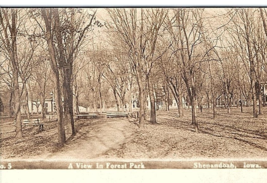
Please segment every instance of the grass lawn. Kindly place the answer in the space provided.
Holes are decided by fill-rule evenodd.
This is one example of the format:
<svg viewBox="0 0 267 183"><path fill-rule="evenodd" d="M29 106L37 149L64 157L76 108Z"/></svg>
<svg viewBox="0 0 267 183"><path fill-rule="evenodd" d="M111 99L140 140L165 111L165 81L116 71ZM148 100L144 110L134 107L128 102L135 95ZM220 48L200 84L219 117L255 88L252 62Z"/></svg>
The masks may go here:
<svg viewBox="0 0 267 183"><path fill-rule="evenodd" d="M73 153L78 153L78 157L120 159L185 159L200 158L204 159L213 158L224 158L229 159L235 158L262 159L267 158L267 108L264 108L264 114L256 118L252 117L252 109L249 107L244 108L244 113L240 113L240 108L233 108L229 115L225 109L217 109L218 114L216 119L212 119L212 114L210 109L204 109L202 113L198 113L197 118L199 125L200 133L195 132L191 122L190 110L185 110L185 117L177 117L176 110L166 111L157 111L157 118L158 124L153 125L146 121L144 129L139 129L134 123L124 119L109 118L107 119L92 119L76 121L77 136L68 140L63 148L57 148L57 133L56 122L44 121L44 131L39 132L37 127L23 127L23 139L18 139L14 138L15 132L15 128L11 121L7 119L1 120L1 147L1 157L4 159L10 159L15 158L20 159L44 159L49 156L56 154L72 158ZM102 144L101 149L97 149L97 144ZM94 151L94 156L89 156ZM78 148L77 152L72 151ZM83 151L86 156L82 156Z"/></svg>
<svg viewBox="0 0 267 183"><path fill-rule="evenodd" d="M267 111L264 107L264 115L259 115L258 119L252 117L251 108L244 108L244 113L240 113L240 108L233 108L229 115L225 109L217 109L218 114L216 119L212 119L212 113L207 109L203 110L203 113L198 113L197 120L199 124L200 133L196 133L191 123L190 110L185 110L185 116L178 118L175 110L168 111L158 111L157 118L158 124L156 125L146 124L144 129L137 129L131 139L124 143L120 149L113 149L105 153L104 157L137 158L169 159L192 158L235 158L262 159L267 158Z"/></svg>

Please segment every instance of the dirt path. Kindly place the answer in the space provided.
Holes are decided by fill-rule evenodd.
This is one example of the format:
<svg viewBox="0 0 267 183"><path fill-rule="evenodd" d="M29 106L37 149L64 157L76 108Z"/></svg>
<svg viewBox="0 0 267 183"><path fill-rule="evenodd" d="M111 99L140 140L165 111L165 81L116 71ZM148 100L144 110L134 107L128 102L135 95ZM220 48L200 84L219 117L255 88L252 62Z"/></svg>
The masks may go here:
<svg viewBox="0 0 267 183"><path fill-rule="evenodd" d="M94 121L94 123L89 124L81 127L81 128L73 139L66 143L65 147L64 147L58 152L50 154L43 159L54 160L78 159L92 159L98 157L104 153L109 150L119 148L129 137L130 139L133 132L134 132L134 128L127 120L123 119L109 119L109 121Z"/></svg>
<svg viewBox="0 0 267 183"><path fill-rule="evenodd" d="M206 110L197 118L200 129L200 133L196 133L192 127L191 122L190 110L185 110L185 117L177 117L176 111L158 111L158 115L157 119L159 124L155 125L146 122L143 129L138 129L138 127L126 119L120 118L96 119L80 120L76 121L75 126L78 132L72 139L68 139L63 148L58 147L57 138L57 124L54 122L45 122L45 131L39 132L36 127L31 127L24 128L24 137L20 139L14 138L15 132L2 134L0 144L3 159L34 160L63 160L120 159L161 159L194 158L243 158L266 159L267 155L267 124L266 120L267 116L267 108L264 108L264 114L254 119L251 114L251 108L245 108L244 113L240 113L239 109L233 108L232 113L228 114L225 110L219 110L216 119L212 119L212 113ZM1 125L10 126L12 125L7 122ZM2 130L10 130L6 128Z"/></svg>

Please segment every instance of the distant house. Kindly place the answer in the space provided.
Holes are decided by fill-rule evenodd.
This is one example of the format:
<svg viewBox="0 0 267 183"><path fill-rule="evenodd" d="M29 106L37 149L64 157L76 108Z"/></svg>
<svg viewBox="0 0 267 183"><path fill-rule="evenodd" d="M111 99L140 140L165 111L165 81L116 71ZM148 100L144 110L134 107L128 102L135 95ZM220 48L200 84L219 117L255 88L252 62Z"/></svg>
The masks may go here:
<svg viewBox="0 0 267 183"><path fill-rule="evenodd" d="M156 108L159 109L164 108L166 107L165 94L162 93L162 91L156 93L156 102L155 100ZM139 106L138 96L138 92L136 92L133 96L132 101L133 109L138 108ZM175 99L169 101L169 107L172 108L177 108L177 104L175 100ZM150 99L148 95L146 102L147 107L146 105L146 107L149 109L151 108ZM186 108L187 106L186 101L183 97L182 100L182 104L183 108Z"/></svg>
<svg viewBox="0 0 267 183"><path fill-rule="evenodd" d="M29 102L23 101L21 103L22 106L21 111L22 113L26 113L27 107L28 104L29 112L30 113L34 114L41 113L42 111L42 106L40 101L38 100L33 100L31 101L27 101ZM55 110L55 102L53 102L53 99L45 99L45 105L46 113L51 113L55 112L56 108Z"/></svg>
<svg viewBox="0 0 267 183"><path fill-rule="evenodd" d="M33 101L28 101L28 104L26 101L22 101L21 104L22 105L21 109L21 113L24 114L25 114L27 109L27 104L29 108L29 113L34 114L41 114L42 110L42 106L40 101L38 100L31 100ZM52 98L50 99L45 99L45 108L46 114L56 113L56 105ZM82 112L87 112L89 111L88 108L80 106L79 107L79 111ZM64 102L63 99L62 102Z"/></svg>

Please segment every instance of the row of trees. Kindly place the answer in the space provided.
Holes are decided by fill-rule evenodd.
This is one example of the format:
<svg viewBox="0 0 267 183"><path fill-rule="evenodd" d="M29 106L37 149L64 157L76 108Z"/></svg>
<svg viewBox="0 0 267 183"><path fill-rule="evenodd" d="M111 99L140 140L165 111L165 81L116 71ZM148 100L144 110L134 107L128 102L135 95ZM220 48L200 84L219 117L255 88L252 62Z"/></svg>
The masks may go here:
<svg viewBox="0 0 267 183"><path fill-rule="evenodd" d="M46 71L50 70L55 89L55 97L57 109L58 137L58 142L62 145L65 141L65 136L64 123L70 124L73 136L75 134L73 112L73 85L72 81L73 75L73 63L79 53L82 44L86 35L92 28L95 21L95 12L79 9L60 9L56 8L44 9L6 9L4 8L0 10L1 33L1 51L7 63L1 68L6 69L7 78L11 79L5 83L9 84L11 95L15 105L14 116L16 123L16 137L22 137L21 106L22 96L26 89L27 82L30 77L34 78L41 89L43 109L45 109L44 102L46 94L46 83L48 80L48 74ZM46 68L48 60L50 64L50 68ZM62 104L62 98L64 98L64 107ZM64 108L64 122L63 119L63 106ZM32 71L34 70L36 74Z"/></svg>
<svg viewBox="0 0 267 183"><path fill-rule="evenodd" d="M183 114L182 99L185 98L191 107L192 113L192 123L198 132L198 125L196 119L196 108L205 105L212 106L213 110L213 117L216 118L216 105L218 98L224 98L225 105L230 113L230 108L234 103L241 104L241 111L243 102L252 100L253 108L253 116L256 117L263 112L261 110L263 102L262 87L266 80L266 63L265 59L266 43L266 9L223 9L219 16L206 9L109 9L108 11L112 21L109 24L109 29L114 31L117 41L121 42L122 47L125 51L133 68L132 72L135 77L138 84L140 105L140 117L139 122L141 127L143 120L145 111L142 107L145 96L149 96L151 104L151 115L150 119L152 123L156 123L155 97L156 87L161 81L161 85L167 85L178 105L178 112L181 117ZM213 22L221 20L220 24ZM257 103L260 104L257 110Z"/></svg>
<svg viewBox="0 0 267 183"><path fill-rule="evenodd" d="M14 106L14 117L16 121L16 137L22 137L21 117L20 110L22 101L40 97L43 116L45 112L45 99L54 91L57 109L58 127L58 142L62 145L65 141L65 124L75 136L74 119L74 112L79 113L79 105L90 107L104 111L106 107L116 106L118 111L128 106L130 112L132 110L133 100L137 94L139 109L139 127L143 126L149 111L151 123L156 123L156 103L163 98L167 104L167 110L172 97L176 101L179 117L184 115L183 100L191 107L192 123L197 133L199 129L196 117L197 108L202 110L202 106L211 107L215 119L218 100L222 101L230 114L232 104L240 105L243 112L243 101L248 105L252 102L254 118L262 113L262 106L267 98L262 98L262 85L266 80L266 60L265 56L267 31L266 20L267 13L265 9L217 9L214 13L212 9L181 8L171 9L163 8L135 9L100 9L97 13L108 15L104 20L99 21L96 11L92 9L55 8L33 9L8 9L2 8L0 12L1 71L0 75L2 84L10 94L9 107ZM147 107L147 98L149 98L150 111Z"/></svg>

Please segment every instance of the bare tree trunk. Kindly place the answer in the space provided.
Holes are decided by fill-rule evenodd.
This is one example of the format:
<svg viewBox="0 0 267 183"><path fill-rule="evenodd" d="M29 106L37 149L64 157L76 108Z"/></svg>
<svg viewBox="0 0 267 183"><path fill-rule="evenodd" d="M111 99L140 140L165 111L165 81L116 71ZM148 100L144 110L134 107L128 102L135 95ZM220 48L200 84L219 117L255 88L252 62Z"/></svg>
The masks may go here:
<svg viewBox="0 0 267 183"><path fill-rule="evenodd" d="M17 18L21 16L18 15L18 10L16 9L6 10L8 9L1 8L0 11L0 15L1 37L1 42L5 44L5 48L4 48L8 54L7 59L8 60L9 60L12 71L12 78L14 86L13 85L14 91L14 95L15 111L15 115L14 119L16 120L16 135L14 135L18 138L22 138L22 132L21 111L20 99L19 76L19 63L17 51L17 35L18 31L17 28L19 23Z"/></svg>
<svg viewBox="0 0 267 183"><path fill-rule="evenodd" d="M99 97L100 111L101 112L102 112L103 102L102 97L101 86L101 82L100 77L102 76L99 76L98 83L98 87Z"/></svg>
<svg viewBox="0 0 267 183"><path fill-rule="evenodd" d="M214 97L212 97L212 107L213 115L213 119L217 118L216 117L216 98Z"/></svg>
<svg viewBox="0 0 267 183"><path fill-rule="evenodd" d="M28 102L29 104L29 96L27 86L25 87L26 99L26 105L27 103L25 111L26 113L27 119L30 119L30 112Z"/></svg>
<svg viewBox="0 0 267 183"><path fill-rule="evenodd" d="M55 97L56 99L57 111L58 123L57 121L58 135L58 142L60 146L64 146L63 145L65 142L65 131L63 121L63 114L62 101L60 83L60 79L59 75L58 64L55 51L52 34L52 14L57 13L59 13L55 11L55 12L51 9L42 9L41 12L45 23L46 29L46 39L48 46L48 50L50 54L50 64L52 69L52 73L56 83Z"/></svg>
<svg viewBox="0 0 267 183"><path fill-rule="evenodd" d="M120 111L120 107L118 99L116 92L116 90L117 89L113 88L113 92L115 100L116 101L117 111Z"/></svg>
<svg viewBox="0 0 267 183"><path fill-rule="evenodd" d="M45 95L42 95L41 98L42 114L42 119L44 119L46 115L46 109L47 111L45 104Z"/></svg>
<svg viewBox="0 0 267 183"><path fill-rule="evenodd" d="M181 116L181 108L179 98L176 96L174 96L176 104L177 104L177 111L180 118Z"/></svg>
<svg viewBox="0 0 267 183"><path fill-rule="evenodd" d="M73 83L74 87L73 85L74 91L75 96L74 94L75 98L74 96L74 102L73 102L75 105L74 113L79 114L80 113L79 108L79 94L77 82L77 77L75 74L74 79L74 85Z"/></svg>
<svg viewBox="0 0 267 183"><path fill-rule="evenodd" d="M13 109L13 105L12 104L14 92L12 91L10 92L9 105L9 117L12 117L14 112Z"/></svg>
<svg viewBox="0 0 267 183"><path fill-rule="evenodd" d="M266 96L267 95L263 94L263 107L267 106L266 105ZM265 86L264 85L264 87L265 87Z"/></svg>
<svg viewBox="0 0 267 183"><path fill-rule="evenodd" d="M152 124L156 124L156 111L155 100L155 96L153 91L153 87L150 79L149 76L147 79L148 83L148 87L150 102L150 121Z"/></svg>
<svg viewBox="0 0 267 183"><path fill-rule="evenodd" d="M169 88L165 82L165 87L166 95L165 99L166 103L166 111L169 111Z"/></svg>
<svg viewBox="0 0 267 183"><path fill-rule="evenodd" d="M1 96L0 97L0 117L4 111L4 106Z"/></svg>
<svg viewBox="0 0 267 183"><path fill-rule="evenodd" d="M252 90L252 94L253 108L253 117L256 118L258 117L257 107L257 103L256 96L257 98L255 88L255 83L252 79L252 87L253 85Z"/></svg>
<svg viewBox="0 0 267 183"><path fill-rule="evenodd" d="M259 80L257 83L257 95L259 96L257 96L259 103L259 115L262 115L263 114L262 109L262 102L261 87Z"/></svg>
<svg viewBox="0 0 267 183"><path fill-rule="evenodd" d="M66 139L65 134L65 130L63 122L63 116L62 99L60 89L60 85L59 74L57 73L53 73L55 78L56 78L56 82L55 97L57 108L57 121L58 137L58 141L60 145L62 145L64 144Z"/></svg>
<svg viewBox="0 0 267 183"><path fill-rule="evenodd" d="M79 108L79 99L78 101L79 97L78 91L75 96L75 100L76 112L78 115L80 113Z"/></svg>
<svg viewBox="0 0 267 183"><path fill-rule="evenodd" d="M198 123L197 124L196 117L196 108L197 104L196 91L195 87L194 74L191 77L191 96L190 96L192 108L192 123L195 128L195 130L198 134L199 130Z"/></svg>
<svg viewBox="0 0 267 183"><path fill-rule="evenodd" d="M139 113L138 118L139 116L139 128L143 128L144 126L145 117L144 114L145 116L144 107L145 109L144 102L145 98L144 93L144 87L143 82L141 76L142 78L142 74L140 70L138 70L137 73L137 82L139 90L139 107L140 105Z"/></svg>
<svg viewBox="0 0 267 183"><path fill-rule="evenodd" d="M178 101L178 108L180 117L183 117L184 115L184 110L183 105L182 94L183 93L179 92Z"/></svg>
<svg viewBox="0 0 267 183"><path fill-rule="evenodd" d="M192 96L191 99L192 113L192 125L194 126L197 133L199 132L197 120L196 122L196 101L195 97Z"/></svg>
<svg viewBox="0 0 267 183"><path fill-rule="evenodd" d="M207 105L208 109L210 109L210 97L208 92L206 92L207 99L207 103L208 107Z"/></svg>
<svg viewBox="0 0 267 183"><path fill-rule="evenodd" d="M143 90L144 94L143 103L144 109L143 107L144 115L144 120L147 120L147 116L148 104L148 100L147 102L148 97L149 93L148 95L149 92L147 86L148 85L144 85L144 89Z"/></svg>
<svg viewBox="0 0 267 183"><path fill-rule="evenodd" d="M121 98L122 110L125 111L126 110L126 106L125 99L124 97Z"/></svg>
<svg viewBox="0 0 267 183"><path fill-rule="evenodd" d="M75 131L74 121L73 106L73 98L72 81L72 77L71 79L72 73L72 64L68 65L68 68L64 68L64 72L63 70L64 76L63 86L64 96L64 113L65 119L68 125L68 123L70 123L71 133L73 135L75 135L76 132Z"/></svg>
<svg viewBox="0 0 267 183"><path fill-rule="evenodd" d="M95 89L93 92L93 106L95 113L97 110L97 105L96 107L97 103L97 99Z"/></svg>
<svg viewBox="0 0 267 183"><path fill-rule="evenodd" d="M132 96L132 86L130 86L130 90L129 93L130 91L129 98L129 112L132 112L133 111L133 107Z"/></svg>
<svg viewBox="0 0 267 183"><path fill-rule="evenodd" d="M144 114L145 116L144 110L144 106L145 108L144 103L144 93L142 85L139 89L139 103L140 107L139 114L139 127L142 128L143 128L144 124L145 117Z"/></svg>
<svg viewBox="0 0 267 183"><path fill-rule="evenodd" d="M258 117L257 107L256 92L256 73L255 69L254 57L252 51L252 45L251 45L253 40L252 40L249 28L250 21L249 19L249 15L248 11L245 10L243 11L245 20L244 24L245 30L246 41L246 45L248 52L248 57L250 65L249 66L249 73L251 81L252 100L253 102L253 117L256 118Z"/></svg>
<svg viewBox="0 0 267 183"><path fill-rule="evenodd" d="M16 128L16 136L17 138L21 138L23 136L22 133L22 127L21 114L20 99L20 95L18 79L18 72L14 72L16 73L13 73L14 81L14 93L15 99L14 97L15 107L15 112Z"/></svg>
<svg viewBox="0 0 267 183"><path fill-rule="evenodd" d="M169 86L174 97L177 104L177 108L179 116L180 117L182 117L184 115L183 112L183 106L182 97L181 86L177 87L177 84L175 87L175 84L171 81L169 81ZM180 82L181 84L181 81Z"/></svg>

